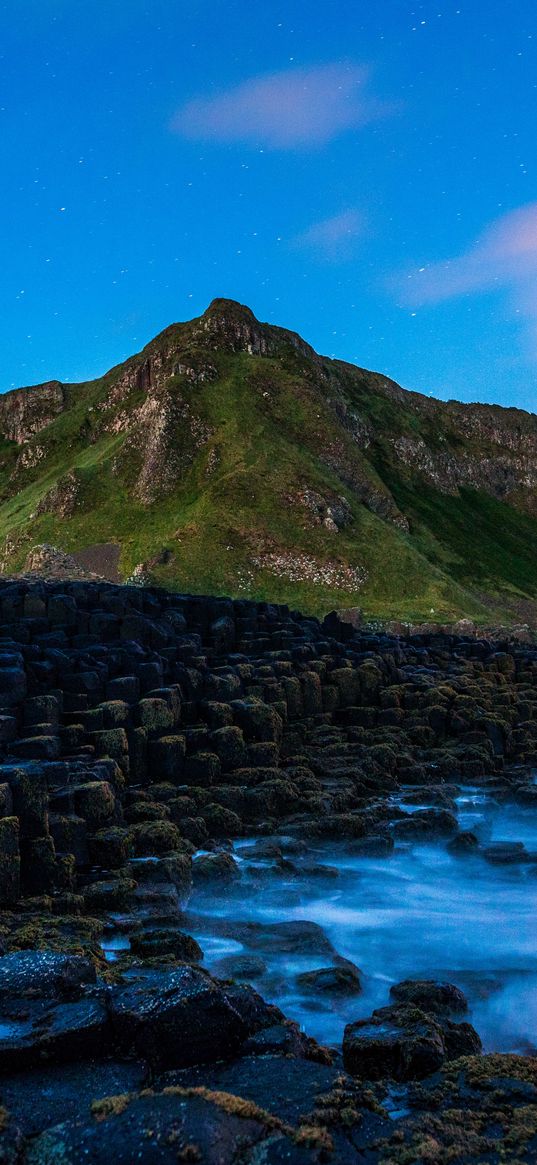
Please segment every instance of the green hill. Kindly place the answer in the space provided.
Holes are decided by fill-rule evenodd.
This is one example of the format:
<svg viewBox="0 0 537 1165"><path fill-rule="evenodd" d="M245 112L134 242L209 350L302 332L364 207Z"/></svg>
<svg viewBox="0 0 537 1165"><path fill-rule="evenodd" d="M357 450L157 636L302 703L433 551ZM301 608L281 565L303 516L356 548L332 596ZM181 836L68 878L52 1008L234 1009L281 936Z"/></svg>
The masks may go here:
<svg viewBox="0 0 537 1165"><path fill-rule="evenodd" d="M45 541L72 553L86 551L85 562L115 559L122 580L137 568L157 583L185 591L220 593L285 601L315 614L343 606L362 606L370 617L446 620L464 615L481 621L535 619L537 610L537 416L520 410L440 401L404 390L386 377L319 356L294 333L258 322L249 309L231 301L215 300L201 318L169 327L139 353L98 380L76 385L51 382L0 396L0 530L2 570L21 570L32 546Z"/></svg>

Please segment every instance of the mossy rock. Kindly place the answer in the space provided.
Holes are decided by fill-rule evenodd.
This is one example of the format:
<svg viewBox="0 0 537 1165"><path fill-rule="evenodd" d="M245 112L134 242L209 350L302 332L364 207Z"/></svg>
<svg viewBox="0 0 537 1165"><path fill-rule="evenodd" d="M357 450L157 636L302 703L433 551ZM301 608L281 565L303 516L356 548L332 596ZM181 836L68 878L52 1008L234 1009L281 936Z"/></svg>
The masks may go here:
<svg viewBox="0 0 537 1165"><path fill-rule="evenodd" d="M155 821L153 822L143 822L131 827L129 834L135 856L142 857L169 853L181 849L181 834L176 825L169 821Z"/></svg>

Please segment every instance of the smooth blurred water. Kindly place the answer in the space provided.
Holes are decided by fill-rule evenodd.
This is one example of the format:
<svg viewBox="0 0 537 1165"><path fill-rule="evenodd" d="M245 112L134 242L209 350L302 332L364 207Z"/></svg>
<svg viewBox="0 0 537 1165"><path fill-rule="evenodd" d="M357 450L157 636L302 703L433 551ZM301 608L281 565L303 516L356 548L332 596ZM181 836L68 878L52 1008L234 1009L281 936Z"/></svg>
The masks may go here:
<svg viewBox="0 0 537 1165"><path fill-rule="evenodd" d="M443 841L400 847L388 859L353 857L344 844L322 843L309 849L308 860L338 868L339 878L277 873L266 862L257 862L236 893L213 894L193 904L195 908L220 917L270 923L288 920L310 920L321 926L339 954L353 961L363 973L363 994L342 1000L303 996L296 983L297 973L329 964L327 956L291 956L272 953L265 957L268 971L254 983L257 989L322 1042L340 1043L344 1024L388 1003L390 985L406 978L433 977L456 983L466 992L472 1009L468 1017L481 1035L485 1050L529 1052L537 1048L537 864L491 866L482 856L458 858L449 854ZM495 804L478 790L463 789L458 799L459 827L476 831L484 844L500 840L523 841L529 851L537 848L537 817L535 810ZM221 955L246 949L230 939L209 940L210 926L200 938L209 970ZM236 853L240 860L242 844L237 844Z"/></svg>

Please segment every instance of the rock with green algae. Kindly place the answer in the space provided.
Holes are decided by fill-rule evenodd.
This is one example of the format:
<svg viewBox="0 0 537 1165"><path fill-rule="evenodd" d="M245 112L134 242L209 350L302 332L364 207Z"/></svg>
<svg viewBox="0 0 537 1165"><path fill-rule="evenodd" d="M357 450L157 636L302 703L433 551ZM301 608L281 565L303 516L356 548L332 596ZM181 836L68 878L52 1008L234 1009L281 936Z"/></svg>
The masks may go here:
<svg viewBox="0 0 537 1165"><path fill-rule="evenodd" d="M466 1056L445 1065L441 1071L411 1088L406 1099L410 1107L409 1115L395 1127L391 1135L377 1141L378 1165L475 1165L532 1165L537 1159L537 1059L510 1054L490 1054L483 1056Z"/></svg>
<svg viewBox="0 0 537 1165"><path fill-rule="evenodd" d="M245 1165L261 1160L298 1165L311 1165L323 1159L322 1150L330 1147L329 1135L320 1130L295 1130L253 1103L224 1092L172 1087L161 1091L148 1090L136 1095L125 1094L96 1101L87 1120L69 1121L47 1131L33 1141L27 1150L26 1165L79 1165L80 1160L94 1165L108 1165L112 1159L117 1165L132 1165L133 1161L153 1162L157 1165L178 1165L178 1161L208 1165L235 1165L239 1145L241 1162Z"/></svg>
<svg viewBox="0 0 537 1165"><path fill-rule="evenodd" d="M467 1053L480 1052L482 1041L469 1023L455 1024L438 1013L410 1003L402 1003L375 1010L370 1017L346 1025L343 1041L343 1059L346 1070L362 1079L394 1079L400 1081L421 1079L437 1071L445 1061Z"/></svg>
<svg viewBox="0 0 537 1165"><path fill-rule="evenodd" d="M20 896L20 869L21 863L20 858L19 837L20 827L18 817L12 816L0 819L0 907L8 907L16 904Z"/></svg>

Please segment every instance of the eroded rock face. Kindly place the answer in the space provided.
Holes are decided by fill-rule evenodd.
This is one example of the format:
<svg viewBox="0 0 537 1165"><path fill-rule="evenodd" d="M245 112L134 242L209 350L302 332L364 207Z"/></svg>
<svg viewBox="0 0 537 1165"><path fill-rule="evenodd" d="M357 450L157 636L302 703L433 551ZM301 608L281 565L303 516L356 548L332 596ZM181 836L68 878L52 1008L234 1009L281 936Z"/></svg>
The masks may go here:
<svg viewBox="0 0 537 1165"><path fill-rule="evenodd" d="M79 579L97 578L98 576L80 566L74 557L57 547L45 544L32 547L27 556L25 564L25 572L49 579Z"/></svg>
<svg viewBox="0 0 537 1165"><path fill-rule="evenodd" d="M251 355L275 355L284 343L290 344L306 357L321 362L314 350L297 334L289 330L260 323L249 308L232 300L217 298L212 301L207 310L194 324L193 333L195 338L202 341L204 345L233 352L245 352Z"/></svg>
<svg viewBox="0 0 537 1165"><path fill-rule="evenodd" d="M18 389L0 396L0 432L6 439L22 444L45 427L65 409L66 403L64 386L58 381L50 381L40 385Z"/></svg>
<svg viewBox="0 0 537 1165"><path fill-rule="evenodd" d="M75 512L79 499L80 482L79 475L72 469L50 489L38 503L37 514L54 513L59 517L69 517Z"/></svg>
<svg viewBox="0 0 537 1165"><path fill-rule="evenodd" d="M192 462L196 453L210 438L212 431L179 394L162 391L155 395L148 395L145 402L131 417L129 423L129 437L126 447L127 456L131 450L142 451L141 463L134 489L134 495L146 505L170 492Z"/></svg>
<svg viewBox="0 0 537 1165"><path fill-rule="evenodd" d="M474 433L478 440L491 440L494 451L490 457L484 457L480 454L445 452L429 448L422 438L400 437L393 441L393 448L397 456L405 465L413 468L441 492L455 495L462 488L481 490L500 500L508 499L520 490L535 491L537 484L537 436L519 434L517 439L499 423L484 429L479 424L473 425L470 421L463 428Z"/></svg>

